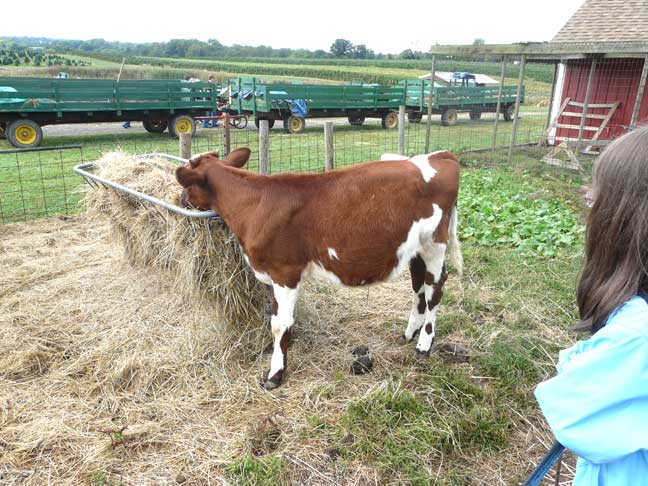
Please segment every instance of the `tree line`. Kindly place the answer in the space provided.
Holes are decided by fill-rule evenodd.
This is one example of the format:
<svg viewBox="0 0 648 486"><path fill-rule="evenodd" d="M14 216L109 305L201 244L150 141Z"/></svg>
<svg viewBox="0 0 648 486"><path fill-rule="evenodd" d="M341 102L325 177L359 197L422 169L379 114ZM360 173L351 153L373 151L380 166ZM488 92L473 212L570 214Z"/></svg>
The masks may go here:
<svg viewBox="0 0 648 486"><path fill-rule="evenodd" d="M77 52L81 53L125 56L164 57L199 59L204 58L244 58L248 57L269 58L321 59L330 58L365 59L426 59L431 56L427 53L408 49L398 54L390 54L376 53L364 44L355 45L347 39L337 39L333 41L328 52L322 49L314 50L303 49L273 48L269 46L252 46L236 44L227 47L214 38L204 41L196 39L173 39L167 42L139 43L108 41L103 39L79 40L64 40L34 37L0 37L0 42L14 48L23 48L36 47L45 48L58 52Z"/></svg>

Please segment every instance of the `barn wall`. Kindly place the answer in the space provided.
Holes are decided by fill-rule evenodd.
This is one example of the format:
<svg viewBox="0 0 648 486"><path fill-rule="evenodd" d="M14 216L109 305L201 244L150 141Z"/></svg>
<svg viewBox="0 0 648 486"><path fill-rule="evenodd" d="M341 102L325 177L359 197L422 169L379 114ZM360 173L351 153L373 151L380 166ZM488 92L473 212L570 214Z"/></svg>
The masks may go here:
<svg viewBox="0 0 648 486"><path fill-rule="evenodd" d="M605 140L614 138L624 133L630 125L636 94L640 81L643 64L643 59L627 58L598 60L590 96L590 103L612 103L618 101L622 103L600 138ZM592 60L571 60L567 65L561 99L561 103L566 97L570 97L573 101L583 102L585 98L590 68ZM648 96L644 96L640 112L639 121L648 121ZM560 128L557 132L558 137L578 138L578 130ZM580 125L580 117L561 117L560 124ZM588 113L604 114L608 110L589 108ZM587 120L586 125L593 126L600 126L600 120ZM590 138L596 133L593 131L585 131L584 138ZM579 108L569 108L573 112L581 112Z"/></svg>

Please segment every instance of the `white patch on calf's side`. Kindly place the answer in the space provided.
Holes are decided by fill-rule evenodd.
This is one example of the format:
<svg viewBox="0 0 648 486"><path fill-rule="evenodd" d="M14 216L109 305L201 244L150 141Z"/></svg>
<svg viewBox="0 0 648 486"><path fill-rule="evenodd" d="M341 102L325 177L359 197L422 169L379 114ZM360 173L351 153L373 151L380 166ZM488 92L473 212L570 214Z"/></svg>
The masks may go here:
<svg viewBox="0 0 648 486"><path fill-rule="evenodd" d="M433 206L433 214L427 218L422 218L417 221L413 222L406 239L397 249L397 253L398 263L389 276L389 280L393 280L401 274L412 258L416 256L427 242L431 242L434 232L440 224L443 212L436 203Z"/></svg>
<svg viewBox="0 0 648 486"><path fill-rule="evenodd" d="M328 248L328 254L331 259L334 259L339 261L339 258L335 249L333 248Z"/></svg>
<svg viewBox="0 0 648 486"><path fill-rule="evenodd" d="M429 162L429 158L431 154L416 155L408 160L418 167L421 172L423 179L427 184L438 172L431 166Z"/></svg>

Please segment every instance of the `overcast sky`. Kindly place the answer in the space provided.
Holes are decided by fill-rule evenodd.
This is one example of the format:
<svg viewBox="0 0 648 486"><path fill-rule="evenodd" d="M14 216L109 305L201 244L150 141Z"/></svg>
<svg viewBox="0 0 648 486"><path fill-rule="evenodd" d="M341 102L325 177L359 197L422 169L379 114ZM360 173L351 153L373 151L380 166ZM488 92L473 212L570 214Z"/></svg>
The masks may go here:
<svg viewBox="0 0 648 486"><path fill-rule="evenodd" d="M464 0L389 2L347 0L309 1L265 1L249 0L225 2L221 0L184 2L172 1L114 0L110 1L74 0L31 0L28 11L18 16L10 15L0 23L0 36L28 36L73 39L103 38L109 40L136 42L166 41L173 38L217 39L224 44L269 45L273 47L328 49L335 38L345 38L356 44L365 44L376 52L398 53L406 49L426 50L433 44L466 44L481 37L488 43L507 43L525 41L549 41L585 0L545 0L541 2L521 0Z"/></svg>

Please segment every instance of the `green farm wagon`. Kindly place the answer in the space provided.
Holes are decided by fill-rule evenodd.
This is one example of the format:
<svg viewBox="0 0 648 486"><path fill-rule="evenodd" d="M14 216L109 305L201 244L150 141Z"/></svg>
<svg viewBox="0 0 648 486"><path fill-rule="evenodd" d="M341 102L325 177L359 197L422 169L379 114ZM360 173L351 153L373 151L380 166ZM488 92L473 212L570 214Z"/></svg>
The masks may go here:
<svg viewBox="0 0 648 486"><path fill-rule="evenodd" d="M276 121L281 121L285 130L290 133L300 133L305 129L305 118L346 117L352 125L362 125L366 118L381 118L383 128L389 129L396 128L398 124L398 107L403 104L404 92L401 86L390 86L363 84L331 85L302 84L298 83L265 83L255 78L237 78L228 82L229 99L230 109L238 113L253 116L257 125L260 120L268 120L271 128Z"/></svg>
<svg viewBox="0 0 648 486"><path fill-rule="evenodd" d="M441 85L435 82L432 106L432 114L441 114L441 123L445 126L451 126L457 124L459 112L468 112L471 120L480 120L482 113L496 113L500 86L494 85L481 86L474 83L465 83L452 85ZM420 122L424 114L427 115L430 89L430 82L426 80L407 80L400 83L405 92L405 104L410 122ZM517 91L517 86L503 86L500 110L505 121L511 121L513 117ZM524 86L522 88L520 101L524 103Z"/></svg>
<svg viewBox="0 0 648 486"><path fill-rule="evenodd" d="M119 81L95 79L0 78L0 137L5 136L12 145L21 148L38 146L43 138L41 126L57 124L128 121L141 121L146 130L153 133L160 133L168 129L173 136L183 133L195 133L194 117L217 111L218 86L212 83L174 80L135 80Z"/></svg>

